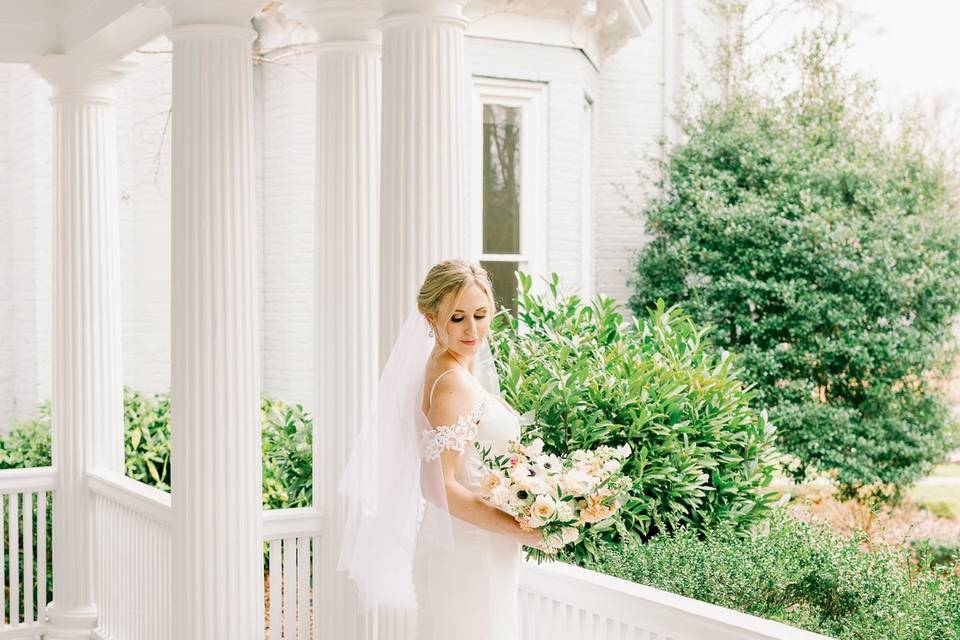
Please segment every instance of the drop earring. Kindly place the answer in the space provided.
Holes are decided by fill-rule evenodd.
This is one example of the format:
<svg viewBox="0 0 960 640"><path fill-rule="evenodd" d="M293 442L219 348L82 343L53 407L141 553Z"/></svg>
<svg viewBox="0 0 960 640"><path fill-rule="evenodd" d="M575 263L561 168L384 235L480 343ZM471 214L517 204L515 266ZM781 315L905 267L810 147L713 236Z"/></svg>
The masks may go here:
<svg viewBox="0 0 960 640"><path fill-rule="evenodd" d="M428 335L430 337L434 337L434 332L432 326L429 330Z"/></svg>

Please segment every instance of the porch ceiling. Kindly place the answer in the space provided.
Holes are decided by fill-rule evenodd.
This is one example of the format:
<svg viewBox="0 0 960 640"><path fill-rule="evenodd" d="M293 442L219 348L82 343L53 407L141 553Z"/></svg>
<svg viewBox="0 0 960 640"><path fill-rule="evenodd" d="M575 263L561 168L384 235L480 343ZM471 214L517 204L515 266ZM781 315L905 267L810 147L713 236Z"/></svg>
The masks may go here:
<svg viewBox="0 0 960 640"><path fill-rule="evenodd" d="M170 29L173 23L171 13L177 11L179 3L201 22L204 9L220 10L233 0L0 0L0 62L28 62L34 57L49 53L63 53L91 59L118 59ZM608 54L619 48L626 40L639 34L651 20L643 0L469 0L464 14L472 21L468 35L542 42L581 47L596 65ZM260 0L258 4L269 5L271 0ZM252 0L245 0L236 4L248 4Z"/></svg>

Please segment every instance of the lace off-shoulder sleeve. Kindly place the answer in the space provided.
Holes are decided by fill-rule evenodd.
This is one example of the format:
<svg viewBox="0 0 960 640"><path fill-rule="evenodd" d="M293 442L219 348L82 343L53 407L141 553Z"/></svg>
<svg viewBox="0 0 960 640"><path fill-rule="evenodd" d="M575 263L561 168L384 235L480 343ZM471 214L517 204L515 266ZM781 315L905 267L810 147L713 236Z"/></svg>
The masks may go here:
<svg viewBox="0 0 960 640"><path fill-rule="evenodd" d="M419 441L420 454L426 461L432 461L438 458L443 450L448 449L456 450L462 453L466 444L476 436L480 418L488 398L484 397L466 414L459 417L455 423L448 425L429 427L421 429Z"/></svg>

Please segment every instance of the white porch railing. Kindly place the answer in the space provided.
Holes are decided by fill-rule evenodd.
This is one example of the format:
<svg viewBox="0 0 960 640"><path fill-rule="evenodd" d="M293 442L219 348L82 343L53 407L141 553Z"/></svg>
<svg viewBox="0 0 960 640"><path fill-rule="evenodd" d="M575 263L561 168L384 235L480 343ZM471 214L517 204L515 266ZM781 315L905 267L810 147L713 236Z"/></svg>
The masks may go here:
<svg viewBox="0 0 960 640"><path fill-rule="evenodd" d="M520 606L524 640L578 640L586 638L593 640L713 640L831 640L825 636L617 578L562 563L538 564L531 562L523 565L520 581Z"/></svg>
<svg viewBox="0 0 960 640"><path fill-rule="evenodd" d="M0 639L37 637L42 632L45 615L47 591L47 577L50 570L50 551L47 546L48 510L56 480L56 470L50 466L26 469L0 470L0 541L0 604Z"/></svg>
<svg viewBox="0 0 960 640"><path fill-rule="evenodd" d="M167 640L171 637L170 608L171 598L170 536L171 520L169 494L110 470L90 469L87 474L93 513L94 591L98 607L98 625L93 636L99 640Z"/></svg>
<svg viewBox="0 0 960 640"><path fill-rule="evenodd" d="M824 636L561 563L542 564L525 563L520 574L521 621L524 640L699 640L829 640ZM99 611L99 624L94 637L100 640L169 640L171 635L170 495L111 471L95 469L86 474L93 497L95 573L94 580ZM55 469L47 468L0 471L0 526L8 541L0 549L10 568L0 578L9 598L0 594L10 614L0 626L0 640L40 637L43 625L50 557L46 543L48 505L55 485ZM266 613L265 636L268 640L311 640L315 615L321 605L314 599L322 517L315 508L264 511L263 530L269 576L265 585ZM412 631L410 624L381 626L381 640L408 640Z"/></svg>
<svg viewBox="0 0 960 640"><path fill-rule="evenodd" d="M268 510L263 512L263 528L264 540L268 543L269 573L269 583L265 585L266 637L270 640L311 640L313 631L313 613L319 608L314 597L319 554L310 552L317 548L321 529L321 516L316 508L293 509Z"/></svg>

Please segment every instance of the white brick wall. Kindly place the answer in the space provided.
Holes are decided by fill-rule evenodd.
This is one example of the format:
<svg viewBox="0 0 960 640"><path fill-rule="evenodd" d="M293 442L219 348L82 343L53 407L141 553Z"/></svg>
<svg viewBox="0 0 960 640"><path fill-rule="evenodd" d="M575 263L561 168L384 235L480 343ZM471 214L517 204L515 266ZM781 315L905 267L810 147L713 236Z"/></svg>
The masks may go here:
<svg viewBox="0 0 960 640"><path fill-rule="evenodd" d="M258 130L260 151L259 160L262 182L259 194L261 223L262 271L261 305L263 388L288 402L299 402L312 409L313 383L313 282L316 70L314 55L285 57L281 62L260 64L257 68L258 90L262 97L261 126Z"/></svg>
<svg viewBox="0 0 960 640"><path fill-rule="evenodd" d="M117 121L120 204L121 282L123 373L124 383L145 392L156 392L169 388L170 352L170 283L171 125L170 118L172 71L171 54L134 54L128 59L138 65L123 77L117 87ZM146 51L170 51L172 45L165 37L143 46Z"/></svg>
<svg viewBox="0 0 960 640"><path fill-rule="evenodd" d="M49 397L51 376L50 354L51 334L51 207L50 180L51 116L47 87L24 65L5 64L0 66L3 123L0 127L5 144L0 145L0 229L3 235L0 239L0 373L0 429L33 413L36 404Z"/></svg>
<svg viewBox="0 0 960 640"><path fill-rule="evenodd" d="M637 207L629 205L630 201L642 204L651 194L656 172L651 160L662 155L657 139L673 134L671 119L677 112L673 99L682 100L688 76L702 80L704 64L700 51L708 50L716 28L703 13L698 2L672 3L672 20L664 22L664 4L673 0L646 0L653 20L640 37L630 41L624 48L606 60L601 71L595 135L594 203L595 217L595 273L597 290L626 305L632 291L627 282L632 275L636 252L647 242L642 218L635 216ZM625 319L633 315L626 309ZM665 27L669 33L665 44Z"/></svg>

